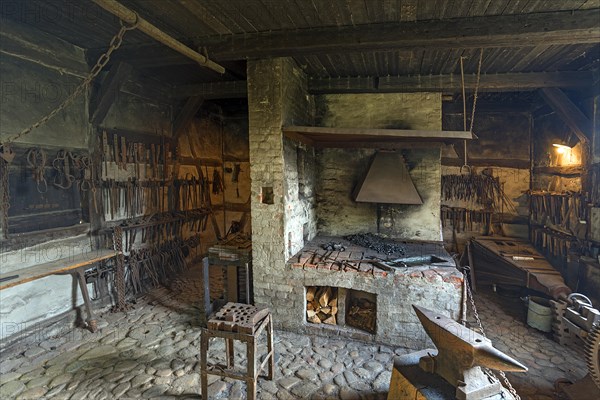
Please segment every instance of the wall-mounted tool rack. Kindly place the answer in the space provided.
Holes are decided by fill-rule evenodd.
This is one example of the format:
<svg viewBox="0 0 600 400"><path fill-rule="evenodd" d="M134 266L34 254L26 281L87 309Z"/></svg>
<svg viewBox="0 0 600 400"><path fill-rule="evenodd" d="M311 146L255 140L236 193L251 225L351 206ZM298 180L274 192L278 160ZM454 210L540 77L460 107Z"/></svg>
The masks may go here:
<svg viewBox="0 0 600 400"><path fill-rule="evenodd" d="M571 192L561 193L542 191L530 192L530 239L535 248L547 257L554 266L560 271L571 287L576 287L579 279L579 257L586 256L597 259L600 252L600 243L593 240L590 235L591 215L591 204L587 196L579 192Z"/></svg>
<svg viewBox="0 0 600 400"><path fill-rule="evenodd" d="M106 238L105 246L112 246L124 254L116 261L115 285L117 292L117 310L126 309L125 298L127 293L137 294L160 283L165 283L186 266L186 259L199 244L199 232L206 228L208 220L212 214L208 182L202 175L198 178L190 176L180 179L176 142L168 137L121 130L99 129L99 142L101 171L99 185L103 207L98 232Z"/></svg>
<svg viewBox="0 0 600 400"><path fill-rule="evenodd" d="M533 225L553 226L558 230L564 231L573 235L581 239L586 239L587 235L587 221L589 221L589 214L588 199L581 193L575 192L563 193L541 192L530 192L531 221Z"/></svg>

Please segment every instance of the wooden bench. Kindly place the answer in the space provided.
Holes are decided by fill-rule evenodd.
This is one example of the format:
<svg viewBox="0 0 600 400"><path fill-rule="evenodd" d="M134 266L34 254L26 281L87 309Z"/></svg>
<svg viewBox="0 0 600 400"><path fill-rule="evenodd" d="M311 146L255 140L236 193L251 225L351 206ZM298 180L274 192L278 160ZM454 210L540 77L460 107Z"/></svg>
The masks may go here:
<svg viewBox="0 0 600 400"><path fill-rule="evenodd" d="M95 263L107 260L116 256L117 252L113 250L102 249L88 253L84 253L21 269L6 273L0 274L0 290L2 290L53 275L61 275L70 274L78 281L82 294L88 316L86 322L90 331L95 332L97 328L97 321L93 313L84 275L85 270L89 268Z"/></svg>

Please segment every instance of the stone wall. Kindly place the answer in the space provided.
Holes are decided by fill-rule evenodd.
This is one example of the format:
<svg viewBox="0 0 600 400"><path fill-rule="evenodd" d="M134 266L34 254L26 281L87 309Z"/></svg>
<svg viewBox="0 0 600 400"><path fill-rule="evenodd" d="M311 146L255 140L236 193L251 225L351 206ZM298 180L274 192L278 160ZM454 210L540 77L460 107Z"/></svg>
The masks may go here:
<svg viewBox="0 0 600 400"><path fill-rule="evenodd" d="M255 302L271 307L276 327L299 332L351 337L368 341L418 347L422 346L424 334L409 304L417 303L437 310L454 318L458 317L462 276L452 267L439 272L421 272L376 277L350 272L310 271L290 267L285 262L320 230L349 226L347 233L378 230L377 207L369 204L356 204L349 199L354 180L368 165L372 150L346 150L332 149L316 151L283 138L281 127L288 125L312 125L313 101L306 93L306 79L290 59L248 61L249 132L251 172L254 294ZM340 126L356 126L363 118L354 119L353 111L366 108L364 101L378 103L385 111L373 106L368 126L441 129L441 100L439 95L359 96L350 95L331 101L331 108L324 108L328 102L320 99L321 120ZM393 208L392 221L382 221L392 236L439 240L440 152L437 148L403 150L409 170L426 204L422 207L401 206ZM379 327L375 335L349 328L329 329L307 323L305 315L305 286L331 286L364 291L377 294ZM427 112L409 112L415 101L431 102ZM270 187L274 196L266 199ZM314 207L317 200L326 204Z"/></svg>
<svg viewBox="0 0 600 400"><path fill-rule="evenodd" d="M440 148L405 149L401 150L406 161L409 173L423 201L424 205L404 205L380 206L370 203L357 203L352 200L351 193L368 168L374 149L323 149L318 151L317 163L319 176L317 188L317 203L318 229L320 233L330 235L343 235L361 232L379 233L397 238L431 240L441 240L440 209L441 176ZM441 130L441 95L436 93L409 93L391 94L359 94L325 95L316 97L318 126Z"/></svg>
<svg viewBox="0 0 600 400"><path fill-rule="evenodd" d="M306 95L306 78L291 59L248 61L249 142L250 146L251 180L251 208L252 222L254 299L257 304L265 304L272 308L276 325L282 328L290 308L302 308L304 292L302 281L293 279L286 269L285 261L316 234L316 222L314 206L315 199L313 185L315 178L314 151L283 138L282 126L296 124L310 124L312 120L313 101L311 97ZM293 292L295 298L288 297Z"/></svg>
<svg viewBox="0 0 600 400"><path fill-rule="evenodd" d="M252 222L254 299L257 304L272 304L270 295L276 296L280 286L284 295L280 298L284 301L291 286L277 283L284 278L285 261L288 253L285 237L285 221L284 148L282 132L284 109L283 91L287 81L285 64L291 61L283 59L273 59L269 60L248 61L247 70L249 116L249 152L251 168L251 208ZM277 308L274 312L277 318Z"/></svg>
<svg viewBox="0 0 600 400"><path fill-rule="evenodd" d="M287 259L304 247L305 241L315 236L317 231L314 187L316 178L315 159L315 148L303 146L297 142L284 138L284 188L285 220L285 237L287 241ZM283 126L302 125L314 125L314 97L307 95L307 77L293 62L285 62L283 73L286 78L283 88Z"/></svg>

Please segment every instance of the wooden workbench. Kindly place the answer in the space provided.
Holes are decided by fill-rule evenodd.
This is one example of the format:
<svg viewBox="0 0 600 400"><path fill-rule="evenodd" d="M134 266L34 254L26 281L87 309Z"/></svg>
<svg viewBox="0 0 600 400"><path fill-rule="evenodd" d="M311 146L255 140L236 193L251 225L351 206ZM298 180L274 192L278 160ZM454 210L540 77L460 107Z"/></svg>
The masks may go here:
<svg viewBox="0 0 600 400"><path fill-rule="evenodd" d="M114 257L117 253L113 250L102 249L88 253L75 255L73 256L44 263L6 273L0 274L0 279L11 276L18 275L18 278L6 281L0 283L0 290L5 289L52 275L69 273L73 270L91 265L97 262L103 261Z"/></svg>
<svg viewBox="0 0 600 400"><path fill-rule="evenodd" d="M568 294L572 291L567 287L561 275L529 242L514 238L490 236L492 237L478 237L472 240L473 246L474 270L477 284L504 284L522 286L544 293L554 298L558 298L562 294Z"/></svg>
<svg viewBox="0 0 600 400"><path fill-rule="evenodd" d="M1 274L0 275L0 290L5 289L53 275L71 274L75 280L76 279L80 287L88 316L87 323L89 328L93 333L97 328L97 322L91 307L91 303L84 275L85 270L96 263L107 260L116 256L117 252L113 250L101 249L64 258ZM15 278L1 282L1 278L11 278Z"/></svg>

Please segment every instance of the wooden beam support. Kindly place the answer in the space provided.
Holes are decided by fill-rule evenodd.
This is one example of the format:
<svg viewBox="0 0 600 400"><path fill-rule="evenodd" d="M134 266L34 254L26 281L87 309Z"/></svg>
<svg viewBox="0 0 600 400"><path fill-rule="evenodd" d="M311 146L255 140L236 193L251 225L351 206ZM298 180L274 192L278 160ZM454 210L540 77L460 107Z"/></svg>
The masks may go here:
<svg viewBox="0 0 600 400"><path fill-rule="evenodd" d="M456 140L470 140L478 138L469 131L439 131L417 130L385 129L351 128L331 127L296 126L282 127L283 137L315 147L384 148L403 148L405 143L412 143L406 146L412 146L416 142L422 142L433 143L437 146L441 146L441 143Z"/></svg>
<svg viewBox="0 0 600 400"><path fill-rule="evenodd" d="M200 65L211 69L222 74L226 71L222 66L210 60L206 57L191 49L171 36L161 30L147 21L134 11L121 4L115 0L91 0L96 4L115 16L124 21L128 24L133 25L138 29L164 45L169 47L174 50L193 60Z"/></svg>
<svg viewBox="0 0 600 400"><path fill-rule="evenodd" d="M573 131L576 135L582 144L588 144L590 141L589 137L590 137L592 130L592 124L589 118L583 114L581 110L575 105L561 89L557 88L542 88L540 93L544 99Z"/></svg>
<svg viewBox="0 0 600 400"><path fill-rule="evenodd" d="M188 99L175 119L173 126L173 136L174 140L177 140L187 127L190 123L202 105L204 100L203 97L195 96Z"/></svg>
<svg viewBox="0 0 600 400"><path fill-rule="evenodd" d="M207 100L233 98L243 98L247 97L247 82L244 80L239 80L235 81L227 81L204 83L199 84L181 85L175 87L172 92L174 97L186 97L199 96Z"/></svg>
<svg viewBox="0 0 600 400"><path fill-rule="evenodd" d="M85 54L84 49L75 46L47 33L30 26L20 24L5 18L0 18L0 56L5 57L11 57L40 65L63 74L72 75L81 78L85 77L89 72L89 68L85 61Z"/></svg>
<svg viewBox="0 0 600 400"><path fill-rule="evenodd" d="M122 86L131 73L132 68L129 64L123 63L118 63L111 68L99 86L96 98L90 102L91 107L90 114L90 123L96 125L100 125L106 116L111 106L115 101Z"/></svg>
<svg viewBox="0 0 600 400"><path fill-rule="evenodd" d="M554 167L546 166L537 166L533 168L533 172L538 174L551 175L556 175L564 177L576 177L581 176L583 169L581 165L576 165L574 166L552 166Z"/></svg>
<svg viewBox="0 0 600 400"><path fill-rule="evenodd" d="M200 48L206 47L209 54L217 60L231 60L337 53L382 50L481 48L525 47L574 44L579 43L597 43L600 36L599 13L597 9L524 14L501 15L441 20L418 21L409 23L397 23L334 27L323 27L306 29L233 35L221 35L198 40L196 44Z"/></svg>
<svg viewBox="0 0 600 400"><path fill-rule="evenodd" d="M130 75L130 78L125 82L121 88L121 91L154 102L171 104L173 97L173 86L169 84L139 73L134 69Z"/></svg>
<svg viewBox="0 0 600 400"><path fill-rule="evenodd" d="M378 93L425 92L461 92L461 80L460 75L443 75L380 77L313 78L308 80L308 90L310 94ZM480 85L480 91L528 91L546 87L575 88L585 88L589 86L593 76L593 71L571 71L567 72L514 73L496 74L482 74ZM245 80L237 80L175 86L172 92L172 96L178 98L198 96L208 99L243 98L247 97L247 84ZM476 75L466 75L465 80L465 85L468 90L474 90L476 83Z"/></svg>
<svg viewBox="0 0 600 400"><path fill-rule="evenodd" d="M530 164L530 160L514 159L479 159L469 158L468 162L470 166L479 167L495 167L506 168L525 169L529 170L531 166ZM442 166L454 166L459 167L463 166L464 162L462 159L456 158L448 158L442 157Z"/></svg>
<svg viewBox="0 0 600 400"><path fill-rule="evenodd" d="M521 101L502 102L496 101L488 101L481 99L477 101L477 113L530 113L533 105L529 102ZM462 101L457 101L453 102L442 102L442 112L444 116L446 115L463 114L463 106Z"/></svg>
<svg viewBox="0 0 600 400"><path fill-rule="evenodd" d="M338 78L310 79L308 86L309 92L313 94L338 93L374 93L397 92L461 92L461 75L450 74L446 75L370 77L350 77ZM572 72L513 73L497 74L482 74L479 87L480 91L525 91L534 90L545 87L580 88L589 86L593 75L592 71L576 71ZM465 75L465 87L469 90L473 90L476 86L476 75Z"/></svg>

